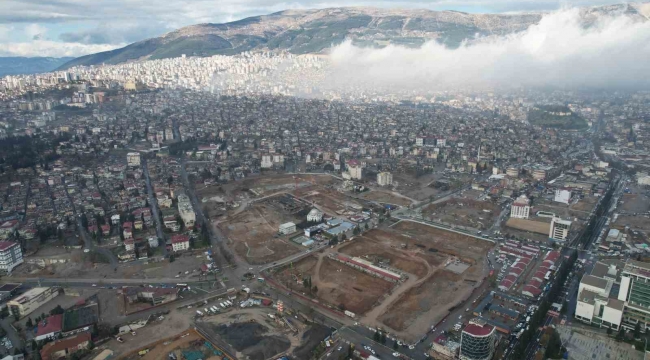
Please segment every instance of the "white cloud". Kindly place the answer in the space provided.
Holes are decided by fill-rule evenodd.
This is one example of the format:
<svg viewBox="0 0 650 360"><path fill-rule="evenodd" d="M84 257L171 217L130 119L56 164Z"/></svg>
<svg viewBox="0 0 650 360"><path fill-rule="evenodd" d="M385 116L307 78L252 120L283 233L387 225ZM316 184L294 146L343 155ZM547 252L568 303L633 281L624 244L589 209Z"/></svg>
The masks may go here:
<svg viewBox="0 0 650 360"><path fill-rule="evenodd" d="M77 43L65 43L47 40L35 40L28 42L10 42L2 44L0 48L0 56L25 56L27 57L42 56L56 57L77 56L110 50L121 47L127 44L109 45L93 45Z"/></svg>
<svg viewBox="0 0 650 360"><path fill-rule="evenodd" d="M392 46L381 49L358 48L347 42L332 49L333 74L329 79L327 86L347 86L353 84L362 84L373 87L400 88L421 90L460 87L525 86L609 87L649 86L650 60L650 22L636 22L627 16L603 17L587 28L582 25L578 9L560 11L544 16L540 23L521 33L502 37L483 38L463 45L456 49L449 49L435 42L429 42L416 49Z"/></svg>
<svg viewBox="0 0 650 360"><path fill-rule="evenodd" d="M31 39L35 39L42 38L45 33L46 33L47 29L44 27L38 24L30 24L26 26L25 25L24 31L28 38Z"/></svg>

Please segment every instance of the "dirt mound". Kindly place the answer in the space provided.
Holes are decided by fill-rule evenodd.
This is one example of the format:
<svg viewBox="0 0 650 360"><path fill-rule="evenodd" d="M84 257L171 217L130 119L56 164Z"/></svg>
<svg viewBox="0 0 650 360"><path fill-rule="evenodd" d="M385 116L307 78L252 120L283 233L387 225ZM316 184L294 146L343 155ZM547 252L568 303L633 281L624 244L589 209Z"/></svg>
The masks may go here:
<svg viewBox="0 0 650 360"><path fill-rule="evenodd" d="M229 325L223 325L215 326L215 331L234 348L245 355L252 360L263 360L285 351L290 348L290 343L288 339L284 337L275 335L270 335L264 336L268 330L266 327L256 322L249 322L247 323L237 323Z"/></svg>

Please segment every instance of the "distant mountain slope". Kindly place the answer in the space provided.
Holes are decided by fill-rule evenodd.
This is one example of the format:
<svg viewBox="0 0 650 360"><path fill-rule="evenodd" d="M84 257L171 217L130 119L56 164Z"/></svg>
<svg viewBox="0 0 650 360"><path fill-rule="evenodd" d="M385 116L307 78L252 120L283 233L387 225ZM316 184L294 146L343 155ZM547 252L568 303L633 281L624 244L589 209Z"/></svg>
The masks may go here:
<svg viewBox="0 0 650 360"><path fill-rule="evenodd" d="M120 49L79 57L63 65L61 69L78 65L111 64L142 59L156 59L177 57L183 54L190 56L211 56L217 54L229 55L251 50L285 50L296 54L317 53L350 37L358 45L381 47L391 43L416 47L429 40L435 40L451 47L456 47L464 40L473 38L477 35L499 35L522 31L539 21L543 17L541 13L519 14L471 14L453 11L399 10L368 8L331 8L318 10L289 10L262 16L252 17L224 24L202 24L185 27L156 38L140 41ZM586 24L602 14L623 13L646 21L648 12L644 4L624 4L582 9Z"/></svg>
<svg viewBox="0 0 650 360"><path fill-rule="evenodd" d="M70 57L56 58L48 57L0 57L0 77L8 75L41 73L52 71L74 58Z"/></svg>

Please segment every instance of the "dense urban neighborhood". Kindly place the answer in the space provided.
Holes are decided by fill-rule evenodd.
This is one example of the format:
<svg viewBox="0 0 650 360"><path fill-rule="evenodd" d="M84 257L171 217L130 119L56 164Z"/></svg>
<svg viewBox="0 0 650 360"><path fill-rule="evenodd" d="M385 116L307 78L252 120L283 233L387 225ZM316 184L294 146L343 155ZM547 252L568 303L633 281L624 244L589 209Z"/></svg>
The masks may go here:
<svg viewBox="0 0 650 360"><path fill-rule="evenodd" d="M456 359L645 359L650 322L650 91L587 91L520 88L452 91L392 89L368 84L334 84L328 80L334 70L325 56L271 50L205 57L187 56L68 68L48 73L6 76L0 79L0 356L4 359Z"/></svg>

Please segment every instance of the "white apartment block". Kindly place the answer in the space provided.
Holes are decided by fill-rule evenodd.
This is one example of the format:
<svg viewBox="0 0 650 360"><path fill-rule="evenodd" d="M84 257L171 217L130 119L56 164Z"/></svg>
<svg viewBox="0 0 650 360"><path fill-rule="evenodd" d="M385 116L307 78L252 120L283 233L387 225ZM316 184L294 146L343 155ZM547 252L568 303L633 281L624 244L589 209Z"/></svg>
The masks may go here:
<svg viewBox="0 0 650 360"><path fill-rule="evenodd" d="M391 173L389 172L381 172L377 174L377 181L378 185L383 186L388 186L392 185L393 181L393 177Z"/></svg>
<svg viewBox="0 0 650 360"><path fill-rule="evenodd" d="M178 197L178 208L179 214L185 224L186 228L191 228L195 225L196 217L194 210L193 210L191 202L188 196L184 194L180 194Z"/></svg>
<svg viewBox="0 0 650 360"><path fill-rule="evenodd" d="M561 241L565 241L568 237L571 224L571 221L562 220L562 219L554 217L551 223L549 237L550 240Z"/></svg>
<svg viewBox="0 0 650 360"><path fill-rule="evenodd" d="M19 244L17 243L6 241L0 241L0 272L8 274L11 273L13 269L19 265L24 262L21 248Z"/></svg>
<svg viewBox="0 0 650 360"><path fill-rule="evenodd" d="M511 207L511 212L510 217L515 218L528 219L530 212L530 201L525 194L520 196L514 202Z"/></svg>

